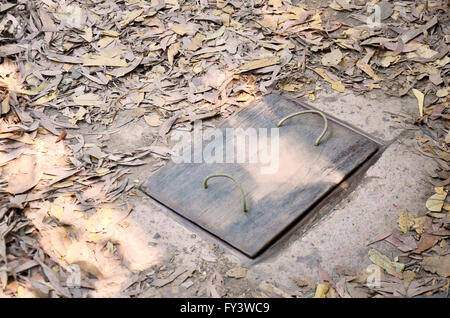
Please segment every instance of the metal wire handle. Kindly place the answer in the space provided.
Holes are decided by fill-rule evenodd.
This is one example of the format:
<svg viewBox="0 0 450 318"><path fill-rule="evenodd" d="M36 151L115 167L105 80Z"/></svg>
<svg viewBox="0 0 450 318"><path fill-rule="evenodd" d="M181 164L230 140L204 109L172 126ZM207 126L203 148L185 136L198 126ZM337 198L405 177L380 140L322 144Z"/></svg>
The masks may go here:
<svg viewBox="0 0 450 318"><path fill-rule="evenodd" d="M231 176L227 174L211 174L204 179L203 184L203 186L206 190L208 187L207 182L210 178L219 177L225 177L231 179L238 187L241 193L242 202L243 212L247 212L246 202L244 192L239 182Z"/></svg>
<svg viewBox="0 0 450 318"><path fill-rule="evenodd" d="M326 117L322 112L314 110L307 110L305 111L297 112L287 116L280 120L278 124L277 123L277 127L280 127L284 122L285 121L291 118L302 114L309 113L315 113L320 115L324 120L324 128L322 132L315 142L314 145L317 146L320 144L321 140L324 136L328 128L327 118Z"/></svg>

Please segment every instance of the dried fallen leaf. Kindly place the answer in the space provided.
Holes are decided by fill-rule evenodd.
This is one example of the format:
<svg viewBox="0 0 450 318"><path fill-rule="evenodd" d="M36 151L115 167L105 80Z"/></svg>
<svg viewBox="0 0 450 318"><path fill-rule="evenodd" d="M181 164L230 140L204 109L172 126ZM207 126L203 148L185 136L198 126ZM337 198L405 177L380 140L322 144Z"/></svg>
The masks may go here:
<svg viewBox="0 0 450 318"><path fill-rule="evenodd" d="M163 140L164 143L167 143L166 138L167 138L167 134L171 129L173 125L181 115L181 113L177 113L171 117L163 122L159 129L159 135Z"/></svg>
<svg viewBox="0 0 450 318"><path fill-rule="evenodd" d="M144 9L139 9L130 12L125 15L125 16L119 23L120 26L123 27L131 23L132 22L141 15L144 11Z"/></svg>
<svg viewBox="0 0 450 318"><path fill-rule="evenodd" d="M368 75L374 80L376 81L380 81L383 80L382 78L375 74L375 73L369 64L367 64L360 61L362 60L358 60L357 64L355 65Z"/></svg>
<svg viewBox="0 0 450 318"><path fill-rule="evenodd" d="M112 57L108 56L98 55L84 55L83 58L83 65L86 66L102 66L123 67L127 67L128 65L126 61L119 56Z"/></svg>
<svg viewBox="0 0 450 318"><path fill-rule="evenodd" d="M437 70L436 72L429 74L429 78L432 83L437 86L438 85L440 85L443 81L443 79L441 77L439 72Z"/></svg>
<svg viewBox="0 0 450 318"><path fill-rule="evenodd" d="M293 92L297 90L299 90L299 91L303 88L303 84L293 83L287 83L285 84L282 83L278 84L278 87L283 90L289 92Z"/></svg>
<svg viewBox="0 0 450 318"><path fill-rule="evenodd" d="M174 58L179 52L181 46L181 42L177 42L173 44L169 47L169 48L167 52L168 61L170 65L173 65L174 59Z"/></svg>
<svg viewBox="0 0 450 318"><path fill-rule="evenodd" d="M415 222L414 223L415 218L414 217L411 213L404 211L402 212L400 212L399 215L397 222L400 229L403 233L407 233L408 229L413 226Z"/></svg>
<svg viewBox="0 0 450 318"><path fill-rule="evenodd" d="M208 35L205 39L205 41L208 41L216 39L222 36L224 33L227 27L223 26L217 30L216 31L209 34Z"/></svg>
<svg viewBox="0 0 450 318"><path fill-rule="evenodd" d="M61 133L58 137L55 142L56 143L60 142L60 141L65 139L67 135L67 133L65 129L66 128L63 128Z"/></svg>
<svg viewBox="0 0 450 318"><path fill-rule="evenodd" d="M432 273L435 273L441 276L445 277L449 277L450 275L450 256L432 256L430 257L425 257L422 262L421 264L425 270L426 270Z"/></svg>
<svg viewBox="0 0 450 318"><path fill-rule="evenodd" d="M242 267L236 267L227 271L226 274L228 277L237 278L241 278L245 277L247 273L247 269Z"/></svg>
<svg viewBox="0 0 450 318"><path fill-rule="evenodd" d="M444 204L444 202L447 196L447 193L448 192L444 191L443 187L436 187L435 190L435 194L434 194L426 201L426 205L427 209L433 212L441 212Z"/></svg>
<svg viewBox="0 0 450 318"><path fill-rule="evenodd" d="M424 114L424 94L420 92L420 91L416 89L412 89L412 91L416 98L417 98L419 110L419 115L422 117Z"/></svg>
<svg viewBox="0 0 450 318"><path fill-rule="evenodd" d="M149 116L144 116L144 119L149 126L155 127L159 127L161 124L162 123L160 117L158 115L154 114Z"/></svg>
<svg viewBox="0 0 450 318"><path fill-rule="evenodd" d="M0 57L3 57L16 54L23 52L27 50L27 45L9 44L3 44L0 48Z"/></svg>
<svg viewBox="0 0 450 318"><path fill-rule="evenodd" d="M52 206L49 212L50 216L51 216L59 220L60 221L62 221L64 212L64 208L61 206L55 205L53 206Z"/></svg>
<svg viewBox="0 0 450 318"><path fill-rule="evenodd" d="M314 298L326 298L329 290L328 285L325 283L322 283L318 284L316 289Z"/></svg>
<svg viewBox="0 0 450 318"><path fill-rule="evenodd" d="M151 285L159 288L163 287L172 282L178 277L187 271L187 268L183 267L181 268L179 268L168 277L167 278L159 279L154 280L151 284Z"/></svg>
<svg viewBox="0 0 450 318"><path fill-rule="evenodd" d="M18 91L19 93L29 95L37 95L47 87L49 83L48 82L44 82L40 84L40 85L27 90L26 89L22 89Z"/></svg>
<svg viewBox="0 0 450 318"><path fill-rule="evenodd" d="M75 96L72 98L75 104L82 106L99 106L101 102L100 98L101 97L96 94L92 93L86 93L88 94L84 94L76 96ZM82 118L84 116L83 114Z"/></svg>
<svg viewBox="0 0 450 318"><path fill-rule="evenodd" d="M206 288L207 296L215 298L221 298L224 292L224 288L223 283L224 283L223 278L217 271L208 279L206 286Z"/></svg>
<svg viewBox="0 0 450 318"><path fill-rule="evenodd" d="M6 164L10 161L16 159L22 155L24 153L25 149L18 149L16 150L10 151L9 153L0 155L0 167Z"/></svg>
<svg viewBox="0 0 450 318"><path fill-rule="evenodd" d="M130 66L117 68L107 72L108 75L111 75L117 77L121 77L129 73L135 69L141 63L143 59L143 57L137 57L128 65Z"/></svg>
<svg viewBox="0 0 450 318"><path fill-rule="evenodd" d="M388 242L395 246L399 249L404 252L407 252L413 250L417 248L417 244L414 238L413 237L404 235L401 231L397 230L394 230L390 236L385 239Z"/></svg>
<svg viewBox="0 0 450 318"><path fill-rule="evenodd" d="M257 22L261 25L261 26L269 29L273 31L276 31L278 27L277 19L272 15L266 14L262 20Z"/></svg>
<svg viewBox="0 0 450 318"><path fill-rule="evenodd" d="M85 28L84 30L84 34L80 35L80 36L88 42L91 42L93 39L93 35L92 28Z"/></svg>
<svg viewBox="0 0 450 318"><path fill-rule="evenodd" d="M332 89L342 93L345 92L345 87L342 83L341 81L333 80L326 70L321 68L315 68L314 71L319 74L322 78L331 84Z"/></svg>
<svg viewBox="0 0 450 318"><path fill-rule="evenodd" d="M17 159L6 166L8 179L8 186L6 189L6 191L14 195L23 193L31 189L36 186L41 179L43 174L36 160L36 156L32 155L22 155Z"/></svg>
<svg viewBox="0 0 450 318"><path fill-rule="evenodd" d="M390 55L386 54L386 55L382 57L379 61L379 62L381 66L386 68L393 64L397 63L401 58L401 57L399 54L398 56ZM391 52L390 54L392 54Z"/></svg>
<svg viewBox="0 0 450 318"><path fill-rule="evenodd" d="M114 213L112 209L108 208L103 208L99 210L96 213L90 217L86 225L86 230L92 233L96 233L105 231L107 228L113 224L116 218Z"/></svg>
<svg viewBox="0 0 450 318"><path fill-rule="evenodd" d="M240 66L236 73L238 74L240 73L247 72L253 70L278 64L280 62L278 57L269 57L267 58L257 59Z"/></svg>
<svg viewBox="0 0 450 318"><path fill-rule="evenodd" d="M418 247L412 252L418 254L419 254L431 248L439 241L439 237L426 233L424 233L421 237L418 243Z"/></svg>
<svg viewBox="0 0 450 318"><path fill-rule="evenodd" d="M403 281L408 284L410 283L416 278L417 274L414 272L410 270L408 270L403 272Z"/></svg>
<svg viewBox="0 0 450 318"><path fill-rule="evenodd" d="M448 144L450 144L450 131L449 131L446 136L445 138L445 142Z"/></svg>
<svg viewBox="0 0 450 318"><path fill-rule="evenodd" d="M278 9L283 6L282 0L269 0L268 2L269 6L271 6L275 8L276 9Z"/></svg>
<svg viewBox="0 0 450 318"><path fill-rule="evenodd" d="M3 100L1 104L0 111L0 116L4 114L7 114L10 110L10 106L9 101L10 103L10 97L9 92Z"/></svg>
<svg viewBox="0 0 450 318"><path fill-rule="evenodd" d="M341 61L343 57L343 56L342 52L338 49L334 49L329 53L325 54L322 58L322 64L325 66L334 66L338 65Z"/></svg>
<svg viewBox="0 0 450 318"><path fill-rule="evenodd" d="M401 278L401 273L405 267L405 265L401 263L392 261L386 256L382 254L378 251L375 249L371 249L368 254L370 260L375 264L386 270L386 272L393 276Z"/></svg>
<svg viewBox="0 0 450 318"><path fill-rule="evenodd" d="M34 106L41 105L50 101L54 99L58 96L59 92L60 91L56 90L55 91L46 95L41 97L34 102L29 104L31 105L29 106Z"/></svg>
<svg viewBox="0 0 450 318"><path fill-rule="evenodd" d="M440 98L445 97L449 94L450 90L450 87L445 87L440 89L436 92L436 96Z"/></svg>
<svg viewBox="0 0 450 318"><path fill-rule="evenodd" d="M193 35L195 32L196 28L195 24L191 23L186 23L188 24L176 24L171 27L171 30L178 34L179 35L183 36L187 34L189 35Z"/></svg>
<svg viewBox="0 0 450 318"><path fill-rule="evenodd" d="M196 34L193 39L189 47L188 46L188 50L193 51L195 51L201 47L204 39L205 39L205 36L201 33L196 33Z"/></svg>
<svg viewBox="0 0 450 318"><path fill-rule="evenodd" d="M290 295L284 291L279 288L278 288L266 281L262 281L258 286L258 289L265 293L269 297L277 297L290 298Z"/></svg>

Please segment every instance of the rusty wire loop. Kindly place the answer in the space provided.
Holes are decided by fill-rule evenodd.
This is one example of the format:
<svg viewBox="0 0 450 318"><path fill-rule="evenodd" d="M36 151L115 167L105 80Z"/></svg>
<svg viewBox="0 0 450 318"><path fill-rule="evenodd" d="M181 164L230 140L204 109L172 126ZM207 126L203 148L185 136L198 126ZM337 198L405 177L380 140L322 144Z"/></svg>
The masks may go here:
<svg viewBox="0 0 450 318"><path fill-rule="evenodd" d="M324 136L328 128L328 124L326 116L321 112L316 110L307 110L305 111L297 112L287 116L280 120L278 124L277 123L277 127L279 127L287 120L293 117L303 114L308 113L312 113L319 114L324 120L324 128L322 132L315 142L314 145L317 146L320 144L321 140Z"/></svg>
<svg viewBox="0 0 450 318"><path fill-rule="evenodd" d="M210 178L219 177L225 177L231 179L238 187L241 193L242 203L243 212L247 212L248 211L247 209L245 196L242 187L238 181L233 177L227 174L211 174L206 177L203 182L203 186L206 190L208 187L207 182Z"/></svg>

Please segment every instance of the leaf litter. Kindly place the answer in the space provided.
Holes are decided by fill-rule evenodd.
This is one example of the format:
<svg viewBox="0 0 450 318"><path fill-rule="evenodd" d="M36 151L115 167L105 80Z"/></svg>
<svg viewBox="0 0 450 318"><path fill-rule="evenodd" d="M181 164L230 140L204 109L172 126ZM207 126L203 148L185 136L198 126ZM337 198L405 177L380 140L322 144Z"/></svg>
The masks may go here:
<svg viewBox="0 0 450 318"><path fill-rule="evenodd" d="M0 275L3 293L16 296L78 297L92 293L109 274L124 278L130 270L119 267L120 254L113 237L107 235L108 231L125 222L131 210L123 201L124 195L133 193L136 183L127 178L131 170L153 160L163 163L172 154L167 142L174 128L190 128L193 121L218 116L227 117L256 98L276 90L313 100L320 90L362 93L378 90L399 97L407 94L417 98L418 110L414 123L431 132L430 141L416 146L419 152L434 158L440 167L429 178L435 189L426 203L427 213L419 218L405 211L399 217L399 229L385 235L383 239L420 262L410 266L393 260L373 249L368 258L384 269L390 289L374 291L353 283L359 280L346 275L335 284L330 277L319 283L311 296L346 297L357 295L415 295L434 292L440 288L439 276L448 276L442 265L448 263L448 242L449 207L447 195L450 178L448 84L449 61L447 8L443 1L412 2L408 1L387 2L371 1L382 8L382 23L375 27L367 25L369 3L362 1L330 1L329 7L313 8L290 1L155 1L147 2L132 0L120 2L101 0L93 4L81 0L73 2L31 1L6 2L0 6L1 60L0 87L1 109L0 116L0 229ZM151 145L123 151L108 150L104 143L127 124L141 122L154 131ZM226 295L223 285L225 279L219 272L212 272L204 293L214 297ZM66 286L70 264L78 264L83 271L81 293ZM105 254L116 255L112 273L101 273ZM267 282L260 285L260 290L269 294L288 295ZM350 19L333 19L333 12L350 12ZM118 123L117 118L129 109L135 116ZM135 283L124 279L115 282L119 290ZM404 282L411 268L416 276L406 289ZM423 271L437 275L431 279L419 278ZM243 269L229 272L232 277L243 277ZM54 248L43 250L40 245L50 240ZM76 239L73 228L82 229Z"/></svg>

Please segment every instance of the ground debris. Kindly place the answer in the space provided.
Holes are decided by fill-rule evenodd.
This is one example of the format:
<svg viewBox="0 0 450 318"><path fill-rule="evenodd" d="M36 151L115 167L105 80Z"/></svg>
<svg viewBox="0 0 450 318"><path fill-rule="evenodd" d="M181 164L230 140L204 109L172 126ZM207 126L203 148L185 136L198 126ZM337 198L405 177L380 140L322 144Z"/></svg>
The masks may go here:
<svg viewBox="0 0 450 318"><path fill-rule="evenodd" d="M450 180L449 82L448 9L442 0L418 1L372 2L334 0L326 7L317 8L292 1L152 1L88 1L60 2L31 0L0 4L0 285L7 296L30 297L83 297L99 291L123 291L132 272L147 269L154 260L139 257L142 246L134 247L124 238L132 208L126 201L139 183L131 176L136 169L150 162L157 168L173 155L169 145L172 132L178 128L190 130L193 122L228 116L262 96L278 90L313 100L320 91L367 93L374 90L401 97L408 94L417 98L417 117L407 119L430 133L417 139L419 152L434 159L440 167L429 176L435 188L424 206L429 212L417 218L407 211L399 215L399 229L385 233L373 243L388 242L409 258L421 261L413 267L416 276L405 290L400 274L403 264L371 250L371 260L385 269L389 288L373 290L344 276L336 282L322 270L318 285L299 283L321 297L348 297L357 295L414 296L439 290L439 276L449 276L442 264L448 264L449 206L447 194ZM215 271L207 280L206 295L216 298L226 295L223 276ZM127 149L112 149L107 145L124 134L130 134L129 139L144 140L139 146L127 145ZM287 293L266 282L259 289L263 294L290 297ZM81 268L80 289L69 287L74 268ZM247 272L236 266L224 275L243 279ZM371 4L380 5L381 21L375 21L371 15ZM145 131L131 134L126 125L145 126ZM424 271L435 276L430 280L421 277ZM155 284L170 284L177 276L169 282L154 280ZM153 252L157 247L144 246Z"/></svg>

